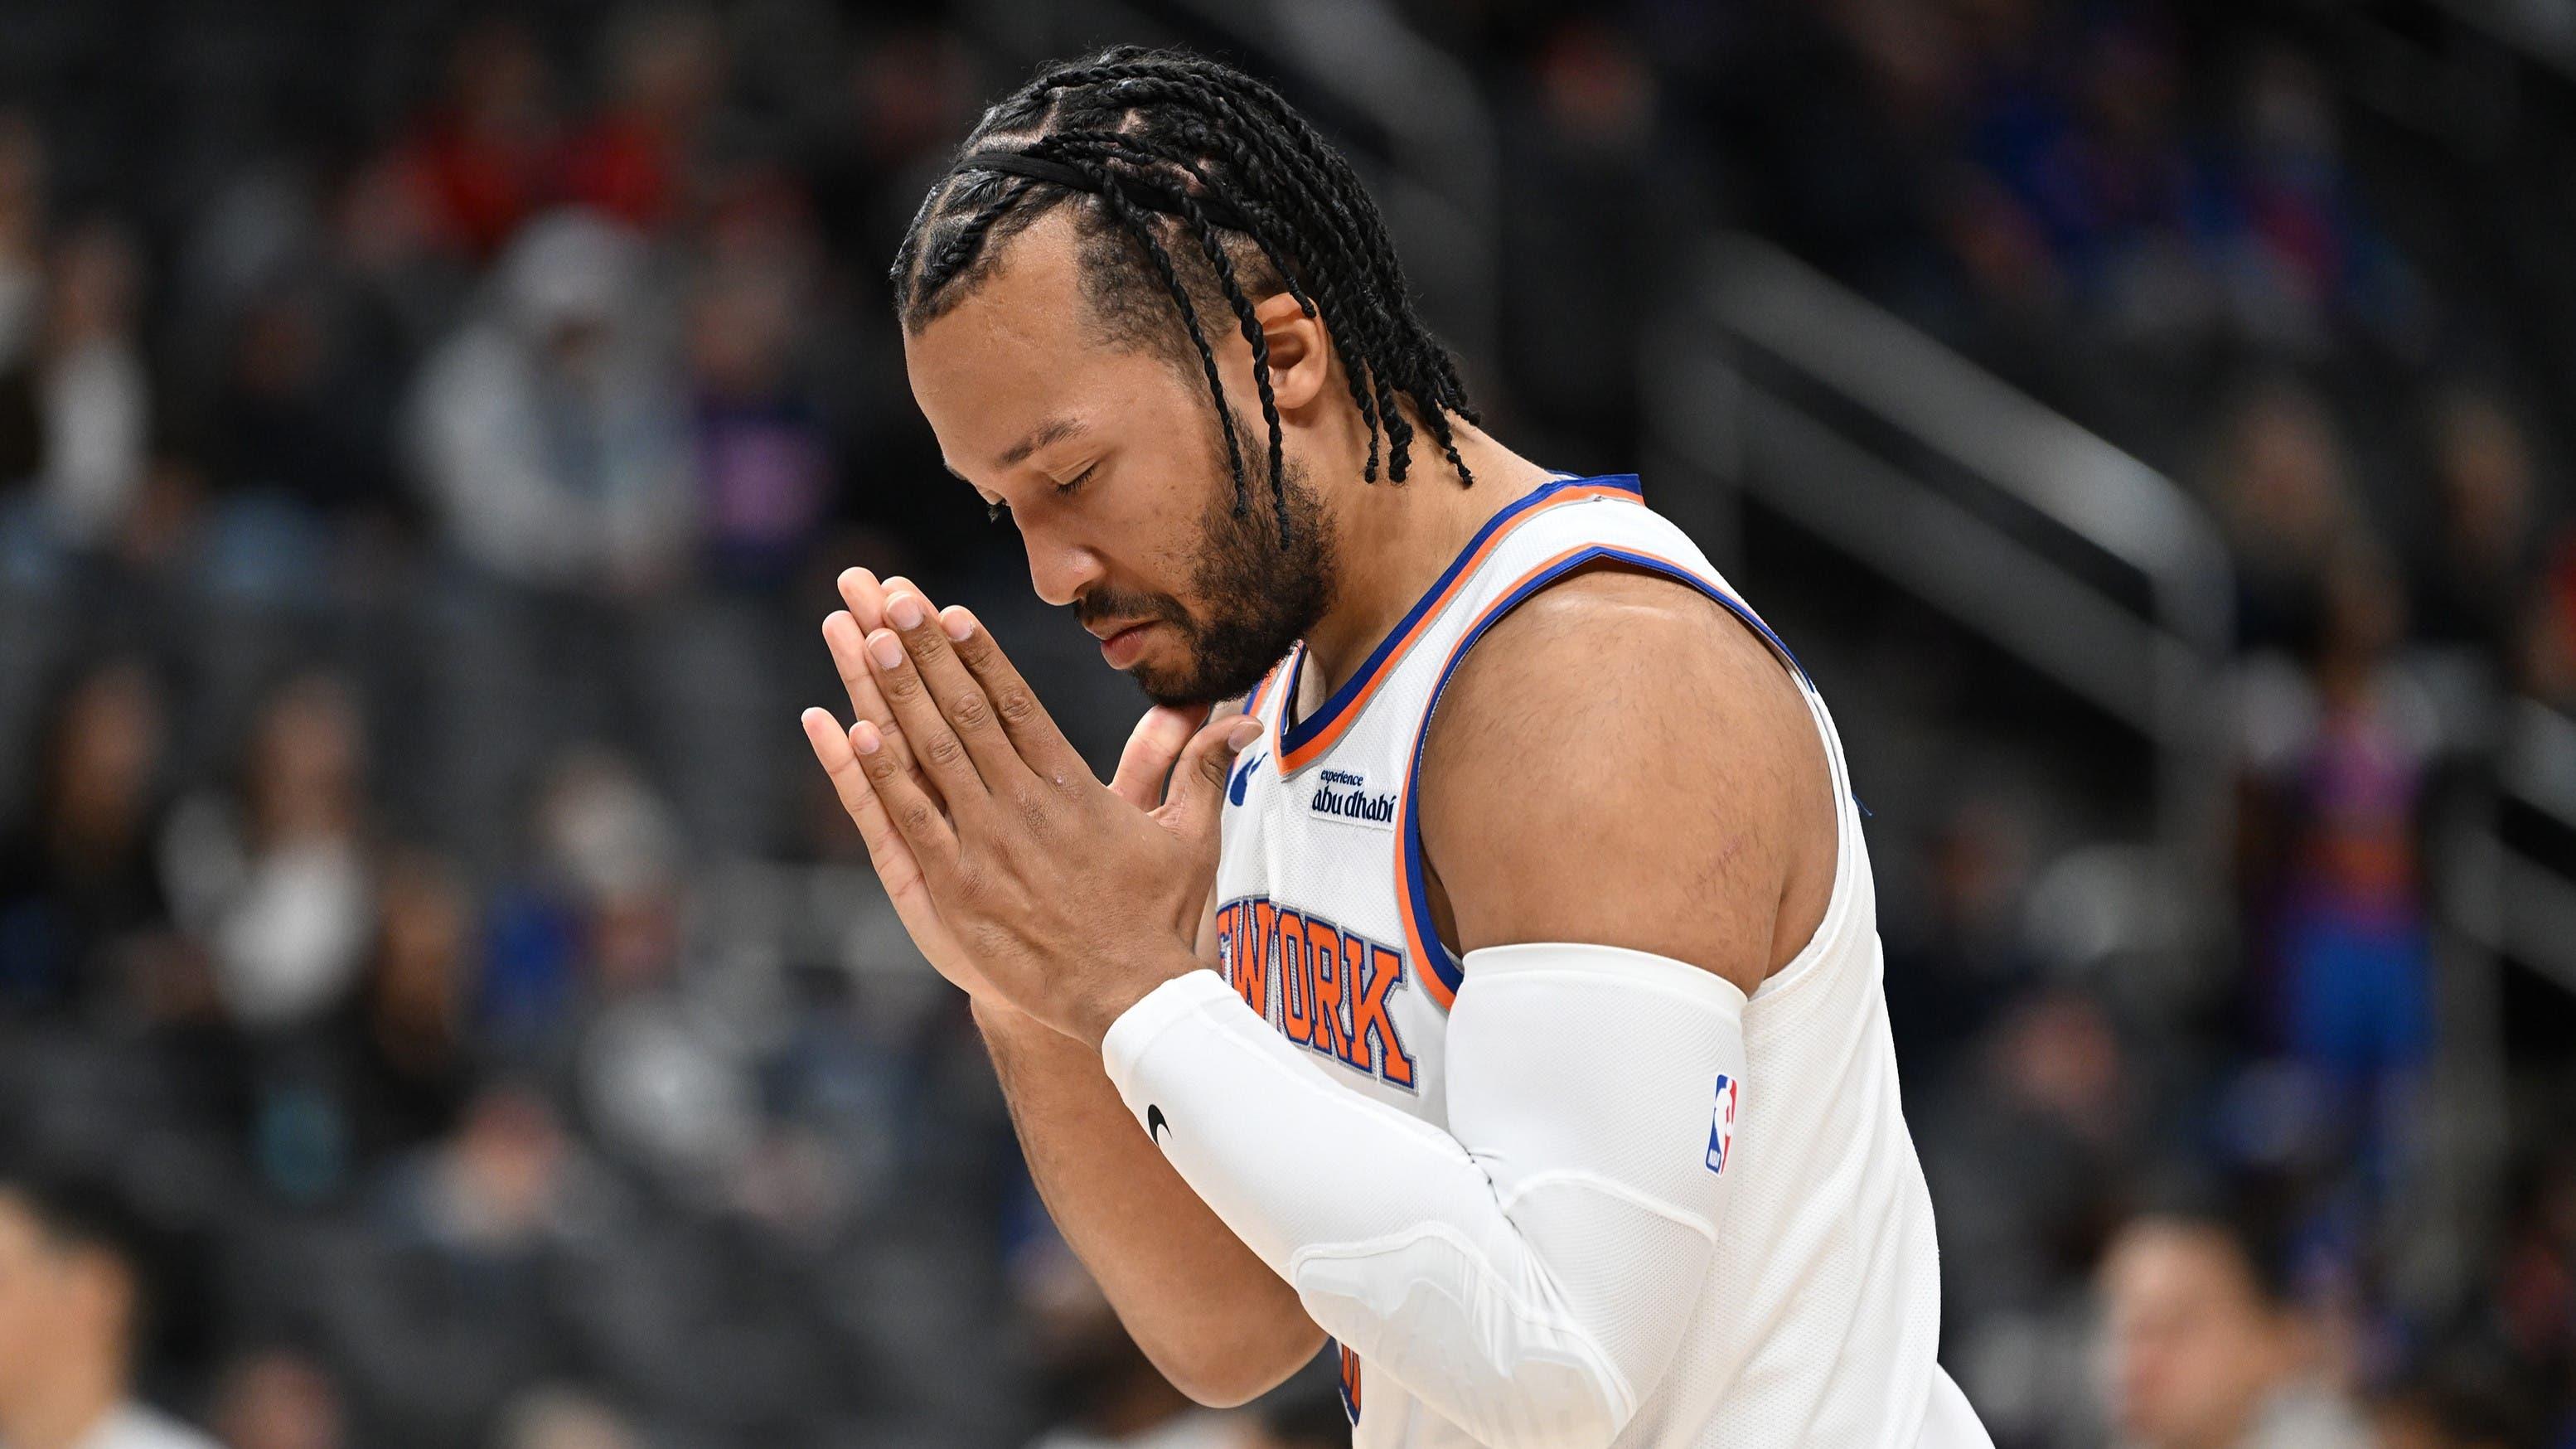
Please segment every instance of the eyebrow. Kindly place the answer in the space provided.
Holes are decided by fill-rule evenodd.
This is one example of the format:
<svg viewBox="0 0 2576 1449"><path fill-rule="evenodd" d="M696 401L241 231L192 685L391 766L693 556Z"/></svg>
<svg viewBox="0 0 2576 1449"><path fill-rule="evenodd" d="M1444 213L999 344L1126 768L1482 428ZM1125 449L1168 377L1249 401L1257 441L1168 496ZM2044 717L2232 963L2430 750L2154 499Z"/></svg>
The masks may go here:
<svg viewBox="0 0 2576 1449"><path fill-rule="evenodd" d="M1058 417L1040 425L1020 441L1004 451L998 459L999 466L1005 468L1016 466L1041 448L1082 431L1084 424L1074 417Z"/></svg>

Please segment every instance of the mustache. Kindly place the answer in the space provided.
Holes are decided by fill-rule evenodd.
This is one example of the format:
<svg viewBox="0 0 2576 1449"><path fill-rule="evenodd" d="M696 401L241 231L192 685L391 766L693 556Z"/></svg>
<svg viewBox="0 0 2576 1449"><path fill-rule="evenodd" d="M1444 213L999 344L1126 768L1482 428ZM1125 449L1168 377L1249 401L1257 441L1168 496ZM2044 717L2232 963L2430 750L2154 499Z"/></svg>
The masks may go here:
<svg viewBox="0 0 2576 1449"><path fill-rule="evenodd" d="M1186 624L1189 618L1178 600L1167 595L1101 590L1077 600L1073 607L1080 623L1087 628L1110 622L1134 623L1156 621Z"/></svg>

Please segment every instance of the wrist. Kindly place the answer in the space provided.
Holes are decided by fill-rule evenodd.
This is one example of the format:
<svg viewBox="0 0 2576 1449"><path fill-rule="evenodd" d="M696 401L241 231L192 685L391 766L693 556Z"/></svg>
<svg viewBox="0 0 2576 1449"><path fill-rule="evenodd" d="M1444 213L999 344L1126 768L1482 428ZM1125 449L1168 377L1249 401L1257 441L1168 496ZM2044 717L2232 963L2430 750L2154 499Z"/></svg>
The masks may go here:
<svg viewBox="0 0 2576 1449"><path fill-rule="evenodd" d="M1000 996L988 993L970 993L970 1013L979 1030L986 1036L1025 1036L1035 1032L1051 1036L1062 1036L1060 1032Z"/></svg>
<svg viewBox="0 0 2576 1449"><path fill-rule="evenodd" d="M1194 953L1178 952L1107 983L1079 1008L1069 1024L1072 1035L1097 1050L1112 1026L1139 1002L1170 981L1207 967Z"/></svg>

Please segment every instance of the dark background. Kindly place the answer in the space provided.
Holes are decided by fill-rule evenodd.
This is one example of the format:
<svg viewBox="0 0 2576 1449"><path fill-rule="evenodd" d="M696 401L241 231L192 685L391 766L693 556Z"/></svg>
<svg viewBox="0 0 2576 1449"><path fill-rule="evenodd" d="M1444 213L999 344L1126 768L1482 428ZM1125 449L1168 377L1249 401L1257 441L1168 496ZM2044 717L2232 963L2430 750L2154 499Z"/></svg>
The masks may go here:
<svg viewBox="0 0 2576 1449"><path fill-rule="evenodd" d="M2576 1444L2576 724L2576 535L2564 532L2576 341L2576 19L2551 0L2203 5L2022 0L1496 0L654 8L236 3L0 5L0 1150L121 1182L154 1230L147 1393L235 1444L1002 1444L1086 1415L1135 1372L1036 1209L963 1005L912 955L797 735L796 710L835 694L815 629L843 565L907 573L991 619L1084 746L1106 760L1142 703L1029 594L1015 538L944 473L904 386L882 269L950 145L1034 60L1112 39L1187 40L1271 76L1360 159L1495 432L1561 469L1644 472L1648 498L1698 532L1835 702L1868 805L1909 1115L1942 1214L1949 1364L2006 1447L2103 1443L2092 1273L2120 1222L2180 1183L2263 1200L2334 1391L2366 1405L2461 1363L2532 1444Z"/></svg>

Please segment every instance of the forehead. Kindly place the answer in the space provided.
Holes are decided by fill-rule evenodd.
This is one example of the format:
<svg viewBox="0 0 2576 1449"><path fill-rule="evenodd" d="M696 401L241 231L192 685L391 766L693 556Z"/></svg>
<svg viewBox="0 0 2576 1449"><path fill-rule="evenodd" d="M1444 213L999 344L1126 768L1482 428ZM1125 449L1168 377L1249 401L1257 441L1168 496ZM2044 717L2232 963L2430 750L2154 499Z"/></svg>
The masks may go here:
<svg viewBox="0 0 2576 1449"><path fill-rule="evenodd" d="M2184 1297L2252 1301L2254 1294L2250 1273L2224 1234L2186 1224L2157 1224L2137 1228L2113 1257L2109 1277L2115 1292L2125 1289L2131 1296Z"/></svg>
<svg viewBox="0 0 2576 1449"><path fill-rule="evenodd" d="M1006 451L1049 422L1072 420L1088 433L1133 419L1140 408L1168 400L1179 384L1168 362L1149 350L1118 346L1108 335L1084 290L1079 238L1069 213L1061 208L1005 242L995 269L977 281L954 307L903 339L907 370L916 400L933 427L951 466L970 477L997 468Z"/></svg>

